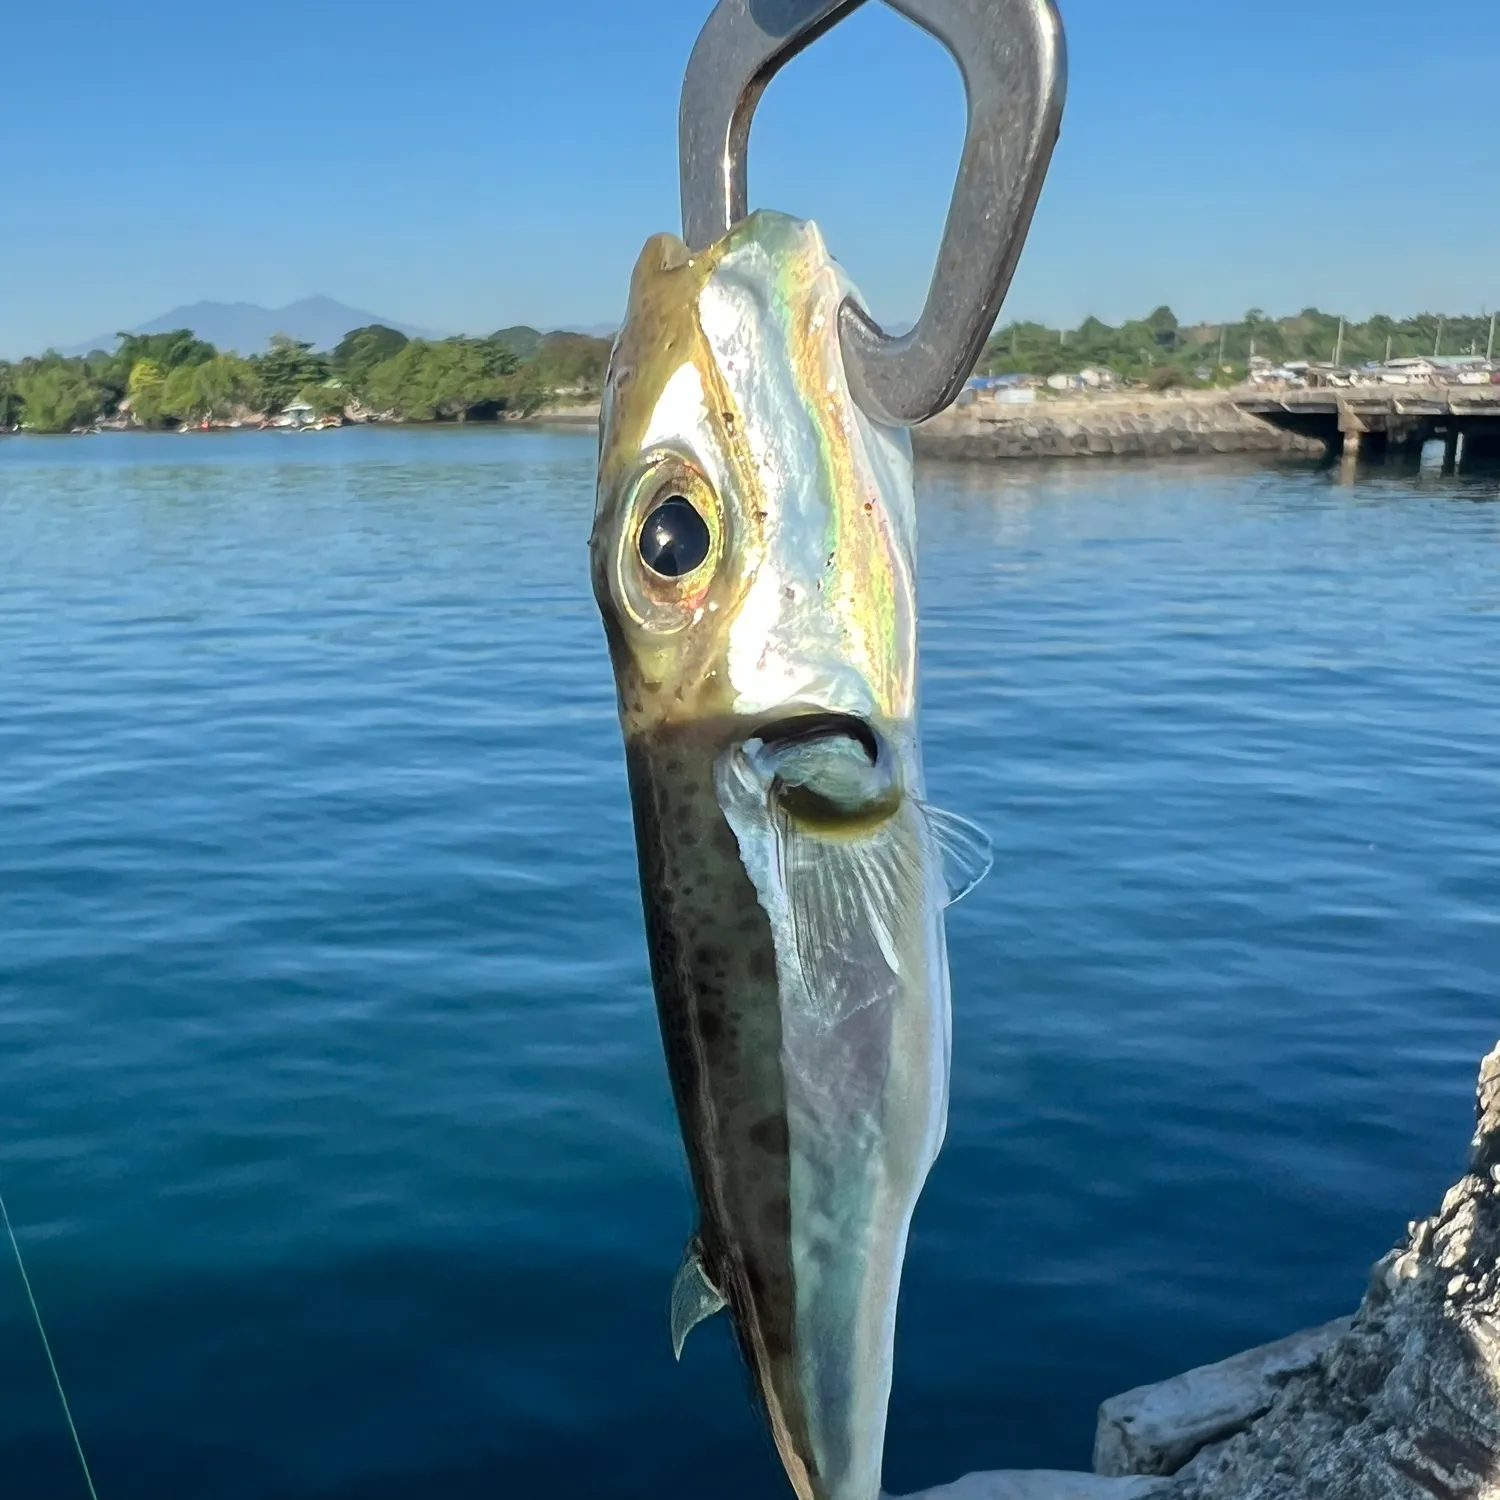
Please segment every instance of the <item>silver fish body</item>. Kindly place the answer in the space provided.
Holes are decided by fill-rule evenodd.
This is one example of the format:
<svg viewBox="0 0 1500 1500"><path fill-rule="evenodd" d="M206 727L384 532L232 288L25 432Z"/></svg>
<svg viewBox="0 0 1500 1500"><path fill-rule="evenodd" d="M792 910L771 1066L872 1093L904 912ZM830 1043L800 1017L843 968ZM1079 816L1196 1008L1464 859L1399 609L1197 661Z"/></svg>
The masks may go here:
<svg viewBox="0 0 1500 1500"><path fill-rule="evenodd" d="M877 1500L900 1278L913 1207L944 1136L951 1024L942 908L988 865L982 836L925 805L916 717L915 521L908 434L872 421L851 401L839 353L836 310L849 289L811 224L757 212L700 255L661 235L642 252L606 389L592 567L619 690L653 981L671 1079L700 1215L672 1296L674 1341L699 1317L726 1303L792 1485L802 1500Z"/></svg>

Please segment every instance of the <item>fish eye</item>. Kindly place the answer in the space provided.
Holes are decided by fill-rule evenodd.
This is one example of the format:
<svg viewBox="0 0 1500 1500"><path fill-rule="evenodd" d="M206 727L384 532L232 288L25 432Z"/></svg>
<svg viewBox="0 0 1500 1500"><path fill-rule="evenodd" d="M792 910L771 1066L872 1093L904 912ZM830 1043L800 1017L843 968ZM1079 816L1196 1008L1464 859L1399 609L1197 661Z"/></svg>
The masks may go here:
<svg viewBox="0 0 1500 1500"><path fill-rule="evenodd" d="M707 523L687 498L680 494L670 494L655 507L646 518L639 533L638 547L642 560L651 571L666 578L679 578L696 570L708 556L711 546L711 535Z"/></svg>

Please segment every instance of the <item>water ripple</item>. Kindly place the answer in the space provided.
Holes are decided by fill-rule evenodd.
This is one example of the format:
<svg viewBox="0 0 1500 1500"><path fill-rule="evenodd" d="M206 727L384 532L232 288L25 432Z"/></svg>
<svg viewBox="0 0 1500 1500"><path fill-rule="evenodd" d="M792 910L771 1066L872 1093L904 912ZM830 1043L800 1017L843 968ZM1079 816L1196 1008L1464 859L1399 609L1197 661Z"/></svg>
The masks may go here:
<svg viewBox="0 0 1500 1500"><path fill-rule="evenodd" d="M669 1357L662 1302L691 1214L649 992L612 687L582 565L593 499L590 435L377 431L305 439L134 437L0 443L0 1112L4 1179L105 1493L215 1497L487 1495L502 1487L642 1498L714 1481L726 1500L779 1492L723 1328L698 1333L680 1370ZM1500 765L1500 516L1494 475L1455 480L1379 471L1348 489L1320 470L1192 465L927 468L921 498L925 728L933 796L993 831L996 871L951 917L956 1061L950 1139L919 1211L906 1282L887 1481L897 1492L996 1465L1086 1466L1094 1406L1106 1394L1345 1310L1407 1215L1428 1208L1460 1162L1474 1061L1500 1030ZM77 1484L17 1287L0 1294L0 1467L29 1497L72 1496Z"/></svg>

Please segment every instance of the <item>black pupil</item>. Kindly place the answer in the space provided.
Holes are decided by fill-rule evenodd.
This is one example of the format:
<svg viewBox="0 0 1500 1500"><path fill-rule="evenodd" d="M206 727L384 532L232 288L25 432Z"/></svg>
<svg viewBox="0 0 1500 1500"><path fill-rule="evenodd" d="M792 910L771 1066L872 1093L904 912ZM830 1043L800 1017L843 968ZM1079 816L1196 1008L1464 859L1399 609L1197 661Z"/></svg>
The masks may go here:
<svg viewBox="0 0 1500 1500"><path fill-rule="evenodd" d="M671 495L652 511L641 528L639 550L646 565L659 575L676 578L694 571L708 556L711 540L707 524L689 501L681 495Z"/></svg>

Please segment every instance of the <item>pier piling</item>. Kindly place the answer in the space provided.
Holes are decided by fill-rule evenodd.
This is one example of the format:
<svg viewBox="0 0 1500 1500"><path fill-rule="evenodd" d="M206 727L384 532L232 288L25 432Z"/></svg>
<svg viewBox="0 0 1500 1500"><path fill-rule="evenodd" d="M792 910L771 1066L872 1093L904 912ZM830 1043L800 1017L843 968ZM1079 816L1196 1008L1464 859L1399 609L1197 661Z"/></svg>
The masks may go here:
<svg viewBox="0 0 1500 1500"><path fill-rule="evenodd" d="M1478 448L1487 453L1500 443L1500 386L1431 386L1318 388L1235 397L1235 406L1282 429L1324 441L1330 449L1356 461L1375 447L1422 445L1435 439L1443 442L1443 472L1455 473Z"/></svg>

